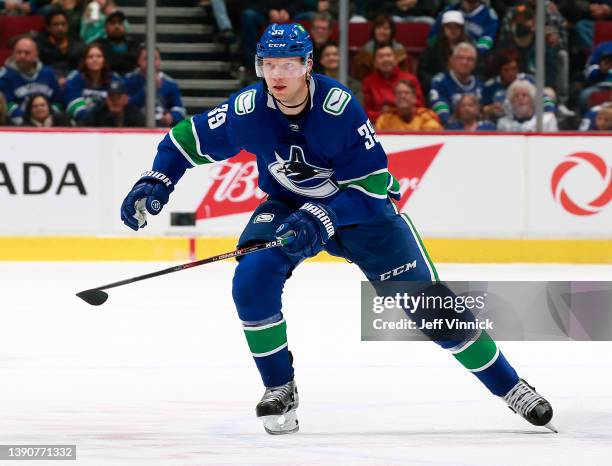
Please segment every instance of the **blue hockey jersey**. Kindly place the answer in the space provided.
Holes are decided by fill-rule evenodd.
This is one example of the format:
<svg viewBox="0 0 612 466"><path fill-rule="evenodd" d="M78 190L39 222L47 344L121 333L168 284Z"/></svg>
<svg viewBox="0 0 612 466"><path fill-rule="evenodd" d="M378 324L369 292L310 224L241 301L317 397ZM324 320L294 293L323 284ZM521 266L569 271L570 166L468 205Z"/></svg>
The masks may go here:
<svg viewBox="0 0 612 466"><path fill-rule="evenodd" d="M173 128L160 143L152 170L166 174L175 184L187 168L228 159L243 149L256 155L259 174L259 187L270 196L296 208L309 201L327 205L335 211L339 225L357 224L369 219L385 205L388 195L395 197L399 192L399 184L387 171L387 157L364 110L348 89L332 78L315 74L310 79L310 110L297 120L287 118L278 108L276 102L265 90L262 82L254 84L231 96L228 101L209 112L184 120Z"/></svg>
<svg viewBox="0 0 612 466"><path fill-rule="evenodd" d="M49 100L56 111L63 109L62 100L62 92L58 82L52 69L39 62L36 70L31 76L27 76L21 73L17 68L13 59L9 59L4 67L0 68L0 91L4 96L7 102L8 110L8 115L14 124L20 124L22 116L25 110L25 106L29 97L35 94L44 94Z"/></svg>
<svg viewBox="0 0 612 466"><path fill-rule="evenodd" d="M442 123L446 125L452 112L453 112L456 104L462 95L467 94L472 94L476 96L480 102L482 95L483 86L482 82L473 76L468 84L463 84L457 79L452 71L443 73L439 73L433 78L429 95L430 103L431 107L438 115Z"/></svg>
<svg viewBox="0 0 612 466"><path fill-rule="evenodd" d="M108 85L93 87L89 86L82 73L78 71L74 71L68 75L64 92L64 99L66 107L66 111L75 121L80 122L84 121L92 109L98 104L104 102L108 94ZM121 81L122 79L118 74L113 73L110 81Z"/></svg>
<svg viewBox="0 0 612 466"><path fill-rule="evenodd" d="M170 77L164 73L160 73L161 81L161 86L157 89L155 113L156 121L160 121L166 111L172 115L172 125L176 124L185 118L186 112L182 100L179 88L176 82ZM146 104L146 80L139 70L135 70L125 76L125 81L127 93L130 97L130 104L142 109L144 109Z"/></svg>
<svg viewBox="0 0 612 466"><path fill-rule="evenodd" d="M604 56L612 56L612 41L607 41L599 44L594 50L586 65L585 76L590 85L602 82L612 82L612 70L608 70L607 72L603 72L600 68L600 62Z"/></svg>
<svg viewBox="0 0 612 466"><path fill-rule="evenodd" d="M441 33L442 25L441 23L443 14L447 11L452 10L460 11L463 15L465 20L465 29L480 53L490 51L493 47L499 26L499 20L495 10L484 4L480 5L470 13L467 13L461 9L461 4L446 7L437 17L436 21L430 31L429 36L430 41L434 40Z"/></svg>

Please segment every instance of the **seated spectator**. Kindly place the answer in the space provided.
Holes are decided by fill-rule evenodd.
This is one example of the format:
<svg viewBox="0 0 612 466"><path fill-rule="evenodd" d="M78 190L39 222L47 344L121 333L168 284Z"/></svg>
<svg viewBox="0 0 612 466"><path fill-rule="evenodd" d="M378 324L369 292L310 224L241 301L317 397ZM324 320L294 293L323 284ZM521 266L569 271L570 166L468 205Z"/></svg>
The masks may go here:
<svg viewBox="0 0 612 466"><path fill-rule="evenodd" d="M164 127L169 127L173 126L185 118L186 111L183 105L179 88L175 81L161 71L161 59L159 51L155 50L155 76L157 92L156 97L155 117L157 126ZM130 98L128 103L144 111L146 106L146 80L147 52L146 47L141 47L138 56L138 69L126 75L125 80L125 84L126 90Z"/></svg>
<svg viewBox="0 0 612 466"><path fill-rule="evenodd" d="M409 68L411 64L409 60L405 47L394 39L395 35L395 25L392 19L386 15L378 15L373 23L372 34L371 39L365 44L361 48L355 60L355 69L353 74L357 79L361 80L373 71L374 65L374 56L377 49L383 44L391 46L396 57L396 61L400 68L404 70Z"/></svg>
<svg viewBox="0 0 612 466"><path fill-rule="evenodd" d="M41 94L35 94L28 99L24 113L22 126L33 127L64 127L71 126L70 118L65 113L52 113L49 101L45 95Z"/></svg>
<svg viewBox="0 0 612 466"><path fill-rule="evenodd" d="M432 25L435 21L434 17L437 9L437 2L433 2L430 0L395 0L393 3L389 2L384 2L385 4L382 9L381 13L388 15L397 23L404 22L422 22Z"/></svg>
<svg viewBox="0 0 612 466"><path fill-rule="evenodd" d="M588 61L585 71L585 76L588 87L581 92L580 98L581 110L586 111L588 107L588 102L590 95L597 91L608 89L612 86L612 41L607 41L600 44L596 47Z"/></svg>
<svg viewBox="0 0 612 466"><path fill-rule="evenodd" d="M8 111L6 99L2 93L0 93L0 126L8 126L10 122L8 116Z"/></svg>
<svg viewBox="0 0 612 466"><path fill-rule="evenodd" d="M111 70L122 75L132 71L137 65L137 57L139 45L135 40L126 35L125 24L125 16L123 12L117 10L106 17L105 25L106 39L98 41L102 45Z"/></svg>
<svg viewBox="0 0 612 466"><path fill-rule="evenodd" d="M475 46L467 42L463 42L456 45L453 50L449 63L449 70L435 76L432 82L429 97L431 106L434 111L439 117L441 122L446 125L452 112L454 112L456 103L463 94L475 94L479 100L481 98L483 85L482 82L473 75L477 60L477 52Z"/></svg>
<svg viewBox="0 0 612 466"><path fill-rule="evenodd" d="M323 68L320 62L321 54L323 48L330 40L332 32L332 18L327 14L315 14L313 17L309 33L313 43L313 72L318 73L323 73Z"/></svg>
<svg viewBox="0 0 612 466"><path fill-rule="evenodd" d="M7 101L9 116L13 124L20 125L27 100L33 94L42 93L51 101L55 111L59 111L62 107L62 93L53 70L39 62L37 44L30 36L21 36L14 43L12 56L6 62L4 67L0 69L0 92L4 94Z"/></svg>
<svg viewBox="0 0 612 466"><path fill-rule="evenodd" d="M508 86L517 79L526 80L535 85L535 78L528 74L519 72L518 56L514 50L501 50L498 54L493 57L493 69L495 70L496 76L485 82L482 95L483 112L486 117L494 121L504 115L503 103L506 97L506 93ZM556 110L554 97L550 97L555 93L550 89L546 89L544 97L544 111L553 112Z"/></svg>
<svg viewBox="0 0 612 466"><path fill-rule="evenodd" d="M577 8L585 8L586 17L576 22L575 28L577 43L581 46L582 50L589 51L593 48L594 42L594 25L596 21L608 21L612 19L612 2L609 0L591 0L587 2L583 1L575 2L570 2Z"/></svg>
<svg viewBox="0 0 612 466"><path fill-rule="evenodd" d="M393 48L389 45L381 45L375 52L374 71L363 80L364 106L370 120L375 122L381 112L394 107L395 103L394 88L398 81L402 79L412 82L415 88L418 106L424 106L424 100L422 90L419 81L413 74L399 69Z"/></svg>
<svg viewBox="0 0 612 466"><path fill-rule="evenodd" d="M477 97L472 94L463 94L459 99L456 105L456 108L453 119L446 127L448 130L473 132L478 131L495 131L496 127L492 122L480 120L481 114L481 108Z"/></svg>
<svg viewBox="0 0 612 466"><path fill-rule="evenodd" d="M506 112L506 116L500 118L497 124L497 128L501 131L518 132L532 132L536 131L536 115L534 102L536 94L536 87L528 81L524 80L517 80L507 89L507 96L505 104ZM556 116L551 112L545 112L543 116L543 131L547 132L558 131Z"/></svg>
<svg viewBox="0 0 612 466"><path fill-rule="evenodd" d="M51 67L56 73L60 86L64 86L66 77L70 71L77 67L83 51L83 47L82 43L71 38L68 33L68 15L62 10L53 10L46 16L46 31L38 37L38 46L40 53L40 58L43 63Z"/></svg>
<svg viewBox="0 0 612 466"><path fill-rule="evenodd" d="M463 16L459 11L451 10L444 13L441 20L441 33L429 43L425 51L419 59L418 74L421 83L428 93L431 81L436 74L443 72L447 70L450 57L454 46L461 42L471 42L464 29L465 20Z"/></svg>
<svg viewBox="0 0 612 466"><path fill-rule="evenodd" d="M71 39L78 41L81 41L80 32L81 26L81 22L84 12L84 0L54 0L54 8L59 8L65 12L68 19L68 33Z"/></svg>
<svg viewBox="0 0 612 466"><path fill-rule="evenodd" d="M0 11L2 14L15 16L20 15L27 15L31 13L31 8L30 4L26 1L22 0L4 0L4 9Z"/></svg>
<svg viewBox="0 0 612 466"><path fill-rule="evenodd" d="M395 84L395 107L384 111L377 119L375 125L377 131L417 131L442 130L443 128L436 114L432 111L424 107L417 106L417 99L414 85L411 81L401 80Z"/></svg>
<svg viewBox="0 0 612 466"><path fill-rule="evenodd" d="M125 90L124 84L120 81L112 81L108 90L108 94L104 102L95 106L83 122L83 126L104 127L145 127L145 122L144 116L138 107L129 104L129 98Z"/></svg>
<svg viewBox="0 0 612 466"><path fill-rule="evenodd" d="M323 68L323 73L322 73L335 79L339 79L339 73L340 57L338 45L332 42L328 42L321 50L321 64ZM362 83L347 75L347 86L353 93L355 97L361 104L363 101L363 96L361 91Z"/></svg>
<svg viewBox="0 0 612 466"><path fill-rule="evenodd" d="M559 111L562 115L573 116L573 112L569 111L566 106L569 96L569 63L567 23L554 4L549 0L545 0L546 45L545 50L545 86L553 88L558 96ZM503 21L500 31L499 44L501 48L514 48L519 54L520 71L535 76L536 72L535 53L535 0L524 0L515 7L509 10Z"/></svg>
<svg viewBox="0 0 612 466"><path fill-rule="evenodd" d="M86 47L79 68L70 74L66 83L64 94L67 114L79 124L86 119L89 112L97 105L105 101L110 84L114 81L121 81L120 75L112 73L105 57L104 52L100 44L94 42Z"/></svg>
<svg viewBox="0 0 612 466"><path fill-rule="evenodd" d="M595 130L599 131L603 131L612 132L612 106L602 106L597 113L595 119Z"/></svg>
<svg viewBox="0 0 612 466"><path fill-rule="evenodd" d="M596 106L592 108L583 116L579 129L581 131L612 131L610 125L612 122L612 102L608 102L601 105Z"/></svg>
<svg viewBox="0 0 612 466"><path fill-rule="evenodd" d="M475 44L479 54L486 54L492 50L499 25L499 21L496 12L485 4L480 0L462 0L457 4L446 8L438 16L435 23L430 32L428 40L432 41L441 34L442 20L445 12L450 11L458 11L463 14L466 24L465 28L472 40Z"/></svg>

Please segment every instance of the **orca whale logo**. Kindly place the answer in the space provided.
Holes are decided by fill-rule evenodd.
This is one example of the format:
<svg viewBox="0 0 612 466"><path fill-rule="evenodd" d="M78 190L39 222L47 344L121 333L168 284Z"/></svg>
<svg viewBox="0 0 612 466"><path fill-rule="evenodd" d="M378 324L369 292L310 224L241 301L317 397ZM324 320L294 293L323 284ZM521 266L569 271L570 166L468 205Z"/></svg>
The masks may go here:
<svg viewBox="0 0 612 466"><path fill-rule="evenodd" d="M330 179L333 174L333 170L314 166L308 163L305 159L303 150L300 146L292 145L290 148L289 160L285 160L275 151L277 161L268 165L268 169L272 176L284 187L293 192L307 197L320 198L328 197L336 193L339 189L337 185Z"/></svg>

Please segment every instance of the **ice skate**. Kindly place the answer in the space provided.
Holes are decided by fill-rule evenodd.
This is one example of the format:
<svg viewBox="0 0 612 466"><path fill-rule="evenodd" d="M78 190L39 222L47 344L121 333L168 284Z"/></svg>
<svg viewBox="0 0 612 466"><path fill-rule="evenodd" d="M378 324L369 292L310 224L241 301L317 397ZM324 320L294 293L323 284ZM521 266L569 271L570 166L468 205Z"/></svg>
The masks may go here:
<svg viewBox="0 0 612 466"><path fill-rule="evenodd" d="M266 432L273 435L287 434L297 432L299 428L296 411L299 403L297 387L294 381L292 380L281 386L267 388L261 400L256 407L256 415L262 419Z"/></svg>
<svg viewBox="0 0 612 466"><path fill-rule="evenodd" d="M550 422L553 416L553 409L549 402L536 392L534 387L530 386L525 380L519 378L519 381L505 396L501 397L507 404L510 409L521 416L533 425L546 427L557 434L557 430Z"/></svg>

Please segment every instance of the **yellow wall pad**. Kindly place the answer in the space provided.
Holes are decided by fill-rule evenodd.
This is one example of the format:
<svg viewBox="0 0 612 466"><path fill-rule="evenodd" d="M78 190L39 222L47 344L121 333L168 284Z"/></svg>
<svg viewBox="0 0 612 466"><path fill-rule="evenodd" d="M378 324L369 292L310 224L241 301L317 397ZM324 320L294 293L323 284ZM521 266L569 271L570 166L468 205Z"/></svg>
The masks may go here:
<svg viewBox="0 0 612 466"><path fill-rule="evenodd" d="M0 260L24 261L121 260L179 261L186 262L196 258L203 258L234 250L236 246L236 238L228 237L201 237L194 240L187 237L0 237ZM539 263L612 264L612 240L468 239L444 238L426 238L424 241L434 262L479 263L508 263L512 262ZM344 261L325 254L319 254L313 261Z"/></svg>

